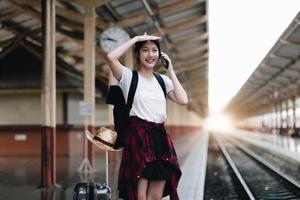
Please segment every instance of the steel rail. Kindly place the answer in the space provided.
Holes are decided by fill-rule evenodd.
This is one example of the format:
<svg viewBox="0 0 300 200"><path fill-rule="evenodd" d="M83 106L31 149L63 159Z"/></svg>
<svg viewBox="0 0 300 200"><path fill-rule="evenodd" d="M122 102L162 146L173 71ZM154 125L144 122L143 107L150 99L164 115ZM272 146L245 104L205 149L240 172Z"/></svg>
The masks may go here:
<svg viewBox="0 0 300 200"><path fill-rule="evenodd" d="M265 160L260 156L255 153L251 150L240 143L234 139L228 139L241 150L247 154L250 157L267 169L272 173L277 176L281 178L285 181L287 187L291 189L298 194L300 194L300 185L291 177L283 173L278 169L272 165L272 164Z"/></svg>
<svg viewBox="0 0 300 200"><path fill-rule="evenodd" d="M227 151L225 147L219 138L214 134L214 138L215 138L217 143L221 150L228 164L234 175L234 177L240 185L240 189L241 188L243 193L241 194L243 197L243 199L248 198L246 199L255 200L255 198L248 186L244 179L240 173L233 160Z"/></svg>

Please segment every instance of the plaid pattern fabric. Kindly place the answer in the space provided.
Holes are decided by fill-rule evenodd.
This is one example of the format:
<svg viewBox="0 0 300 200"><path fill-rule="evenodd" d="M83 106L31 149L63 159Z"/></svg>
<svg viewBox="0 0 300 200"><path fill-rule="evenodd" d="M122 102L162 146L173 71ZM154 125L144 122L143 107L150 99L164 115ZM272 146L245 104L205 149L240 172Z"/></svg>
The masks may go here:
<svg viewBox="0 0 300 200"><path fill-rule="evenodd" d="M151 132L151 134L163 134L166 138L167 144L165 144L167 147L167 151L162 155L160 159L171 164L172 168L172 174L170 179L166 183L164 191L164 196L170 195L170 200L178 200L177 188L179 180L181 176L181 171L177 160L177 156L172 142L170 137L167 133L165 129L164 124L159 124L143 120L137 117L130 117L130 124L128 129L124 135L124 149L122 154L122 158L119 175L119 182L118 186L120 198L127 200L137 200L137 186L138 180L141 176L144 169L147 163L152 162L157 160L155 156L154 150L152 148L152 144L148 133Z"/></svg>

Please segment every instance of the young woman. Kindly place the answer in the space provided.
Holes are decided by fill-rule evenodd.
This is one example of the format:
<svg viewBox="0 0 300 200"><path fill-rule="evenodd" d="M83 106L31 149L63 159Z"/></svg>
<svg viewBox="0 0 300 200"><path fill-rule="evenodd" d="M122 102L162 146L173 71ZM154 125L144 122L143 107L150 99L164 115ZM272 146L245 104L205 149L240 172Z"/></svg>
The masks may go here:
<svg viewBox="0 0 300 200"><path fill-rule="evenodd" d="M168 76L161 75L164 81L168 98L177 103L183 105L188 103L188 99L185 91L177 78L173 68L172 63L168 55L160 51L159 37L144 34L144 35L134 37L117 48L107 55L113 75L118 81L126 100L127 98L132 76L132 71L120 63L119 59L131 46L135 45L136 68L138 73L138 83L130 115L130 120L129 127L124 135L124 147L119 175L119 183L118 188L120 198L127 200L151 200L162 199L162 197L169 195L171 200L178 200L177 187L181 174L177 159L176 153L171 140L165 129L164 123L166 119L166 101L163 90L154 75L154 68L161 56L169 62L168 72Z"/></svg>

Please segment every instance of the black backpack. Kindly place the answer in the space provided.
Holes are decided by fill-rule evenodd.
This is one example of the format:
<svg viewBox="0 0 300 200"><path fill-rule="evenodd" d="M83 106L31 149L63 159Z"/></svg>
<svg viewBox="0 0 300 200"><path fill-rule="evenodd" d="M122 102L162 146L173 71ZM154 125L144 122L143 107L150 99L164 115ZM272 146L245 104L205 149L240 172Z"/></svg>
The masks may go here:
<svg viewBox="0 0 300 200"><path fill-rule="evenodd" d="M129 124L129 114L132 107L133 101L137 86L138 82L138 75L137 71L132 71L132 77L128 95L127 104L125 103L125 99L122 92L121 88L117 85L112 85L110 86L106 100L106 103L114 106L113 110L114 124L115 130L118 134L115 146L114 148L119 148L123 146L123 133L127 128ZM158 81L163 91L166 98L166 91L165 84L162 77L157 73L154 73L154 75Z"/></svg>

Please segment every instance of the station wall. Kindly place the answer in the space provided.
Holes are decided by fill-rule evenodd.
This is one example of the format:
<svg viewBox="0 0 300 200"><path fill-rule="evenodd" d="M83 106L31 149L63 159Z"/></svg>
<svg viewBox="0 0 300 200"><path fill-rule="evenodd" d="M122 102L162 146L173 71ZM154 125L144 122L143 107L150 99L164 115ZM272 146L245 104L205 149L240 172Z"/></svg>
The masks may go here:
<svg viewBox="0 0 300 200"><path fill-rule="evenodd" d="M39 156L41 152L41 122L42 117L41 110L41 94L37 93L20 93L0 94L0 156ZM82 154L83 146L84 118L79 113L79 103L83 98L81 94L77 93L68 93L66 96L58 92L57 97L56 123L57 121L56 133L57 156L65 156ZM195 132L201 129L202 119L193 112L188 110L187 106L180 106L168 100L167 107L167 112L168 118L166 124L169 133L174 136L189 132ZM112 127L112 106L99 102L96 105L95 124L96 129L101 126ZM97 151L99 154L104 152Z"/></svg>

